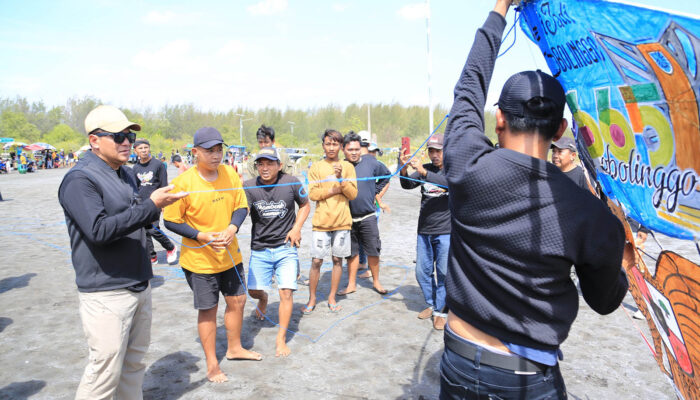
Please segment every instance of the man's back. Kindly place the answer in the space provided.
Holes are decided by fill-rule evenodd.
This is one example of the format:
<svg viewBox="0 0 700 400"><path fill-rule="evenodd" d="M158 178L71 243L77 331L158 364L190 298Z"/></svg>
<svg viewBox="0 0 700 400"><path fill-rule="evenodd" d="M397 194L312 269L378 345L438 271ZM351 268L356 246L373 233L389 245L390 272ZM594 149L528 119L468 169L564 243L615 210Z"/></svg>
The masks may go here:
<svg viewBox="0 0 700 400"><path fill-rule="evenodd" d="M578 294L569 277L570 265L576 267L585 301L597 312L605 314L616 309L626 291L626 280L620 266L624 236L621 223L591 194L579 188L555 166L542 159L504 148L495 149L485 134L483 112L487 91L505 20L493 12L478 33L462 75L455 88L455 100L447 127L444 164L449 186L453 221L446 287L448 308L460 318L484 332L502 341L539 349L556 349L566 337L578 310Z"/></svg>

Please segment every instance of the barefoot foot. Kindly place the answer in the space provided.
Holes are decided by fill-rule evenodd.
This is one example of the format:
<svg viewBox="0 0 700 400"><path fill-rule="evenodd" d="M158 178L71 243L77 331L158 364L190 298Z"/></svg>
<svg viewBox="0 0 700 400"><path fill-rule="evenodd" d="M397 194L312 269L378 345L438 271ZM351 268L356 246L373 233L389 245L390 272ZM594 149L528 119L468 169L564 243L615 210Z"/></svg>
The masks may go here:
<svg viewBox="0 0 700 400"><path fill-rule="evenodd" d="M286 341L284 338L280 339L278 337L276 345L276 351L275 356L278 357L287 357L291 352L287 345L286 346Z"/></svg>
<svg viewBox="0 0 700 400"><path fill-rule="evenodd" d="M256 309L255 314L256 312L256 318L261 321L265 319L266 310L268 301L268 295L265 293L262 299L259 300Z"/></svg>
<svg viewBox="0 0 700 400"><path fill-rule="evenodd" d="M363 272L357 275L358 278L371 278L372 276L372 274L370 270L368 269Z"/></svg>
<svg viewBox="0 0 700 400"><path fill-rule="evenodd" d="M218 365L214 366L216 367L210 369L207 373L207 378L210 382L217 383L222 383L228 381L227 376L223 373Z"/></svg>
<svg viewBox="0 0 700 400"><path fill-rule="evenodd" d="M227 360L242 360L261 361L263 357L259 353L242 348L234 351L227 351L226 356Z"/></svg>

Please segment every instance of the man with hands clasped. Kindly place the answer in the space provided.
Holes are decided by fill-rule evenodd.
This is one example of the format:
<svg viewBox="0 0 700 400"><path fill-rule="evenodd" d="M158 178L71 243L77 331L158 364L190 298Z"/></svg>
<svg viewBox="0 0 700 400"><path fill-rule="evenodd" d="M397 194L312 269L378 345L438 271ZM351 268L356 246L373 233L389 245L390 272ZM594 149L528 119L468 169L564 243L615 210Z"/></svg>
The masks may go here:
<svg viewBox="0 0 700 400"><path fill-rule="evenodd" d="M198 311L198 331L207 362L207 379L217 383L228 381L226 375L221 371L216 354L216 317L220 291L223 295L226 303L224 320L228 340L227 359L262 360L261 354L242 348L240 338L246 297L242 259L236 235L247 214L248 205L238 174L229 166L221 164L223 153L223 140L216 128L204 127L195 132L192 152L196 160L195 165L174 179L172 183L176 189L188 192L189 196L164 209L165 227L183 237L183 243L180 260L187 281L194 294L194 306Z"/></svg>

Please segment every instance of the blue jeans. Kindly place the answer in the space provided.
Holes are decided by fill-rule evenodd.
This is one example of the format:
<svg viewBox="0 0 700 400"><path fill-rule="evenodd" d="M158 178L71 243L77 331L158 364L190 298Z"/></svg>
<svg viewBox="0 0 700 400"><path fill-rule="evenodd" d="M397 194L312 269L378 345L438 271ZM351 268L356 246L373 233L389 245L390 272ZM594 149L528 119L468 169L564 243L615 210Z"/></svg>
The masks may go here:
<svg viewBox="0 0 700 400"><path fill-rule="evenodd" d="M429 235L417 234L416 261L416 279L423 293L426 302L434 311L434 315L438 314L442 316L445 306L445 279L447 268L447 263L449 250L450 234L436 235Z"/></svg>
<svg viewBox="0 0 700 400"><path fill-rule="evenodd" d="M297 248L292 246L283 245L276 248L266 248L262 250L251 250L251 254L249 263L248 286L249 290L269 290L271 286L272 277L274 273L278 289L286 289L297 290L298 258Z"/></svg>
<svg viewBox="0 0 700 400"><path fill-rule="evenodd" d="M528 374L517 374L513 371L485 365L479 362L482 353L489 350L478 348L475 360L470 360L463 357L447 348L446 347L441 360L440 371L441 378L440 389L440 399L477 399L481 400L504 399L566 399L566 388L558 364L548 368L543 372Z"/></svg>

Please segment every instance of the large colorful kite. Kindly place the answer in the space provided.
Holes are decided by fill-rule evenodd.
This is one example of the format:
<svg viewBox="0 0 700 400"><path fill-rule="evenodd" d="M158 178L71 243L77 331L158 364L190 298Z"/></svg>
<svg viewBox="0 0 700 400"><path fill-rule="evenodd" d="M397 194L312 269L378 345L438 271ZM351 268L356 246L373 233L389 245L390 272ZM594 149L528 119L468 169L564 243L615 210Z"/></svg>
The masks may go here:
<svg viewBox="0 0 700 400"><path fill-rule="evenodd" d="M700 22L697 18L615 2L570 0L540 0L523 2L521 25L526 34L540 47L552 72L567 90L567 99L577 127L580 148L595 161L599 180L608 195L620 201L632 217L650 229L675 237L700 240L700 123L698 101L700 82Z"/></svg>
<svg viewBox="0 0 700 400"><path fill-rule="evenodd" d="M681 239L700 240L700 78L700 18L621 2L594 0L523 0L520 6L522 30L538 45L552 73L564 87L574 120L575 133L580 155L609 197L618 201L627 214L651 230ZM661 251L653 275L642 262L627 269L632 294L646 317L653 337L653 351L659 367L671 378L679 398L700 398L700 266L672 252ZM633 241L628 228L628 240Z"/></svg>

